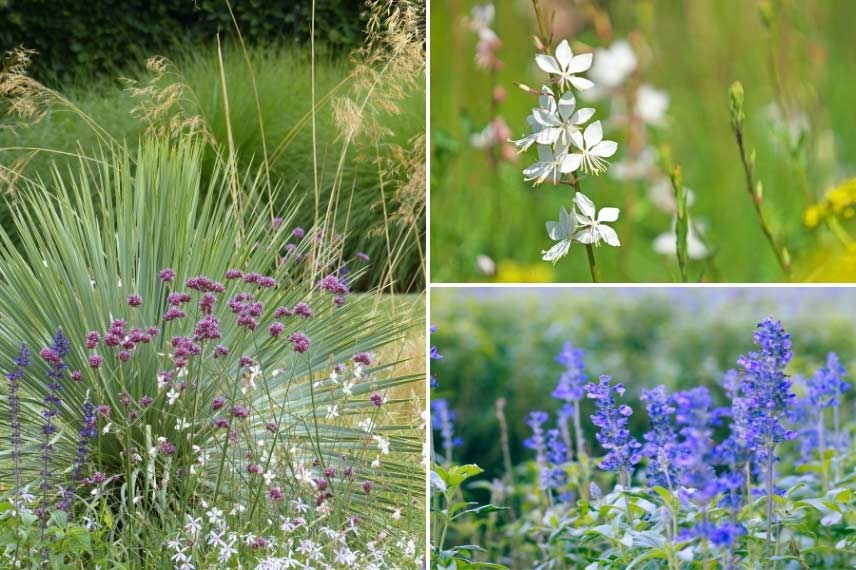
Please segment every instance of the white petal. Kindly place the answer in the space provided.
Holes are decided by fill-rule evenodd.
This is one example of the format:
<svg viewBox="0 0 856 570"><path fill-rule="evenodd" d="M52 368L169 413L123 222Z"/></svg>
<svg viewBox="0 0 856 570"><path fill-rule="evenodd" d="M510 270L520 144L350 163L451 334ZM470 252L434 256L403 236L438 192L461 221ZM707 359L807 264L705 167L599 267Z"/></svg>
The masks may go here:
<svg viewBox="0 0 856 570"><path fill-rule="evenodd" d="M585 147L582 133L578 131L570 132L571 143L577 148L581 150L585 150Z"/></svg>
<svg viewBox="0 0 856 570"><path fill-rule="evenodd" d="M556 142L559 137L561 133L561 129L553 127L547 127L542 130L537 134L536 141L539 145L552 145Z"/></svg>
<svg viewBox="0 0 856 570"><path fill-rule="evenodd" d="M568 91L563 95L558 104L558 114L562 121L566 121L574 114L576 102L572 92Z"/></svg>
<svg viewBox="0 0 856 570"><path fill-rule="evenodd" d="M572 124L577 125L587 122L595 113L595 109L591 108L582 108L577 111L571 118L569 122Z"/></svg>
<svg viewBox="0 0 856 570"><path fill-rule="evenodd" d="M567 40L563 40L556 48L556 58L562 70L567 70L575 58Z"/></svg>
<svg viewBox="0 0 856 570"><path fill-rule="evenodd" d="M606 207L601 209L598 213L597 220L599 222L613 222L618 219L620 210L618 208L610 207Z"/></svg>
<svg viewBox="0 0 856 570"><path fill-rule="evenodd" d="M562 239L559 232L559 226L560 222L550 221L545 222L545 226L548 236L554 241L558 241Z"/></svg>
<svg viewBox="0 0 856 570"><path fill-rule="evenodd" d="M585 130L584 135L586 149L590 149L603 140L602 125L600 121L596 121L588 126Z"/></svg>
<svg viewBox="0 0 856 570"><path fill-rule="evenodd" d="M538 160L547 163L553 162L555 158L551 147L546 145L538 145L537 150Z"/></svg>
<svg viewBox="0 0 856 570"><path fill-rule="evenodd" d="M556 106L555 97L551 89L546 86L542 86L542 94L539 98L539 103L542 108L551 112L555 110Z"/></svg>
<svg viewBox="0 0 856 570"><path fill-rule="evenodd" d="M570 76L569 80L572 86L579 90L586 90L591 88L595 85L593 82L585 78L577 76Z"/></svg>
<svg viewBox="0 0 856 570"><path fill-rule="evenodd" d="M606 158L614 155L617 149L617 143L613 141L602 141L590 149L591 154L597 156Z"/></svg>
<svg viewBox="0 0 856 570"><path fill-rule="evenodd" d="M566 174L571 173L577 170L580 166L582 162L582 155L574 153L566 155L563 160L560 167L561 172Z"/></svg>
<svg viewBox="0 0 856 570"><path fill-rule="evenodd" d="M550 261L554 263L566 255L567 255L572 242L569 240L563 240L556 244L547 251L542 251L542 260L546 261Z"/></svg>
<svg viewBox="0 0 856 570"><path fill-rule="evenodd" d="M561 207L559 217L560 230L563 239L570 239L576 227L576 221L574 217L569 214L567 210Z"/></svg>
<svg viewBox="0 0 856 570"><path fill-rule="evenodd" d="M609 245L615 247L620 247L620 242L618 236L614 229L608 226L602 225L598 225L597 229L599 236L599 238L606 242Z"/></svg>
<svg viewBox="0 0 856 570"><path fill-rule="evenodd" d="M595 220L595 205L589 198L580 192L577 192L574 197L574 202L582 215L590 220Z"/></svg>
<svg viewBox="0 0 856 570"><path fill-rule="evenodd" d="M593 59L593 54L590 53L574 56L567 70L571 73L580 73L586 71L591 67Z"/></svg>
<svg viewBox="0 0 856 570"><path fill-rule="evenodd" d="M576 241L579 243L588 244L596 244L596 233L592 227L588 227L582 230L581 230L575 234L574 239Z"/></svg>
<svg viewBox="0 0 856 570"><path fill-rule="evenodd" d="M522 152L528 150L538 137L539 133L537 133L518 139L511 142Z"/></svg>
<svg viewBox="0 0 856 570"><path fill-rule="evenodd" d="M533 116L538 123L545 126L557 126L561 124L558 118L555 114L548 112L542 109L533 109Z"/></svg>
<svg viewBox="0 0 856 570"><path fill-rule="evenodd" d="M535 56L537 67L548 73L557 74L561 74L561 70L557 61L553 56L542 54L538 54Z"/></svg>
<svg viewBox="0 0 856 570"><path fill-rule="evenodd" d="M525 180L532 180L538 178L543 173L545 169L548 165L542 162L538 162L533 164L526 168L522 171Z"/></svg>

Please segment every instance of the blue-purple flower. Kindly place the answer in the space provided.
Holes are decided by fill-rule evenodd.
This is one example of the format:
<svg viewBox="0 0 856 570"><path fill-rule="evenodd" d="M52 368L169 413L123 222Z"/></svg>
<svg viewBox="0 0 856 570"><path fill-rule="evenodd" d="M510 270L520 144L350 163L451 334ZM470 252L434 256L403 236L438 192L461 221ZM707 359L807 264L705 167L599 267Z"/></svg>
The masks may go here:
<svg viewBox="0 0 856 570"><path fill-rule="evenodd" d="M446 399L440 398L431 400L431 417L433 429L440 432L444 453L447 463L451 461L452 453L453 448L459 446L462 442L460 438L455 437L454 432L454 422L456 418L455 412L450 408Z"/></svg>
<svg viewBox="0 0 856 570"><path fill-rule="evenodd" d="M619 383L614 385L610 384L611 377L605 375L600 377L599 384L587 383L584 388L588 398L594 400L597 408L596 413L591 416L591 421L599 430L596 435L597 440L607 453L599 465L601 469L618 472L621 484L625 487L629 485L631 475L634 467L641 459L641 444L631 436L627 426L628 419L633 413L631 408L625 404L617 405L613 393L622 396L625 390L623 384Z"/></svg>
<svg viewBox="0 0 856 570"><path fill-rule="evenodd" d="M658 485L672 489L679 481L679 473L676 459L678 444L678 440L673 421L676 409L672 404L672 400L665 386L660 385L653 389L643 391L641 398L646 407L651 428L644 436L643 453L649 458L646 470L646 474L649 485Z"/></svg>
<svg viewBox="0 0 856 570"><path fill-rule="evenodd" d="M827 357L826 366L820 368L807 382L808 396L813 405L820 408L838 407L841 395L850 388L850 384L845 380L847 373L836 353L830 352Z"/></svg>

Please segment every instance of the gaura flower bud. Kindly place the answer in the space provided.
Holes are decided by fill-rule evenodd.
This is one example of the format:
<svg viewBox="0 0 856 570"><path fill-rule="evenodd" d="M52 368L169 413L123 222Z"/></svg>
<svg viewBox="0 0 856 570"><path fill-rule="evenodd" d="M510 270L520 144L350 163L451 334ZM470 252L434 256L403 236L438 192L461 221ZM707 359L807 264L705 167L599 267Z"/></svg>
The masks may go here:
<svg viewBox="0 0 856 570"><path fill-rule="evenodd" d="M745 116L743 108L744 104L744 92L742 84L740 81L735 81L729 89L729 102L730 114L732 126L735 131L741 131Z"/></svg>

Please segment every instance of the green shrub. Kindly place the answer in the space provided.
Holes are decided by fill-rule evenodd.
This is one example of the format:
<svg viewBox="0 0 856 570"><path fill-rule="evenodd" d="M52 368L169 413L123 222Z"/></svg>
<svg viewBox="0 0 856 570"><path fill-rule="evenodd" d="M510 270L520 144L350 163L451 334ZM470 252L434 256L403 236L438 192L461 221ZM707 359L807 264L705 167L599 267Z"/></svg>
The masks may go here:
<svg viewBox="0 0 856 570"><path fill-rule="evenodd" d="M230 34L234 28L225 0L173 0L153 2L131 0L118 4L106 1L1 0L0 5L0 46L4 51L20 45L37 50L40 56L35 65L35 76L45 81L71 80L83 74L116 72L125 68L130 59L139 59L168 48L176 39L211 46L216 33ZM312 2L260 2L253 0L231 0L234 14L243 36L252 43L270 40L300 42L309 39ZM319 0L315 3L316 41L332 48L349 50L361 44L364 21L364 3L359 0Z"/></svg>

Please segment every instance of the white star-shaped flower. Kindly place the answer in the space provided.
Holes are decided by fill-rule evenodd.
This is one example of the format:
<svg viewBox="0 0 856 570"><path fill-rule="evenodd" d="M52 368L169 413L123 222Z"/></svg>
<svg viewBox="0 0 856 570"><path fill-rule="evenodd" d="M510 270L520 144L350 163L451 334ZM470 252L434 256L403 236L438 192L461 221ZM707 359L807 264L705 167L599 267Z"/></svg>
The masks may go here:
<svg viewBox="0 0 856 570"><path fill-rule="evenodd" d="M596 214L596 208L593 202L581 192L576 192L574 199L576 210L575 215L578 226L583 226L574 237L575 241L585 244L599 245L602 241L613 247L620 247L620 242L617 234L613 228L606 226L603 222L613 222L618 220L620 209L612 207L603 208Z"/></svg>
<svg viewBox="0 0 856 570"><path fill-rule="evenodd" d="M546 229L549 237L554 241L558 242L546 251L542 251L542 260L555 263L567 254L574 238L574 233L576 229L576 219L563 208L561 208L559 214L559 220L554 222L550 221L546 222Z"/></svg>
<svg viewBox="0 0 856 570"><path fill-rule="evenodd" d="M544 54L536 54L536 62L539 68L550 74L558 76L558 83L563 90L567 83L580 90L590 89L594 84L589 80L575 75L590 69L594 57L591 53L578 55L574 55L567 40L563 40L556 48L555 56Z"/></svg>
<svg viewBox="0 0 856 570"><path fill-rule="evenodd" d="M605 159L614 155L617 149L617 143L613 141L603 140L602 126L600 121L596 121L587 127L583 133L577 131L570 134L572 143L580 152L569 155L577 158L584 172L597 175L605 171L609 163Z"/></svg>
<svg viewBox="0 0 856 570"><path fill-rule="evenodd" d="M549 108L539 108L533 109L533 117L540 127L536 143L555 145L559 148L567 148L571 143L571 135L580 130L580 126L589 120L594 114L595 110L591 108L583 108L576 111L576 100L572 92L568 91L559 99L558 103L554 102Z"/></svg>

